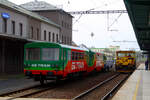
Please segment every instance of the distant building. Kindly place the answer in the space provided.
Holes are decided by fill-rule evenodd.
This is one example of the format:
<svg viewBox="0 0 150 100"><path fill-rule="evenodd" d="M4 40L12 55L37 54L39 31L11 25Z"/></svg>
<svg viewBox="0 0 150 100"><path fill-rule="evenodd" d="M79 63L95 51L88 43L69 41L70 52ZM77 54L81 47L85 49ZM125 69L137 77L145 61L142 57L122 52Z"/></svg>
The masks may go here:
<svg viewBox="0 0 150 100"><path fill-rule="evenodd" d="M61 26L61 28L60 26L61 30L59 36L59 42L65 44L71 45L72 43L72 16L68 13L63 10L52 5L43 1L39 1L35 0L36 1L26 3L21 5L20 6L29 10L36 13L49 19L53 21L57 24Z"/></svg>
<svg viewBox="0 0 150 100"><path fill-rule="evenodd" d="M95 52L104 53L105 49L106 48L90 48L91 50Z"/></svg>
<svg viewBox="0 0 150 100"><path fill-rule="evenodd" d="M92 51L102 53L109 55L111 55L115 56L116 51L119 50L120 50L120 46L109 46L109 48L90 48Z"/></svg>
<svg viewBox="0 0 150 100"><path fill-rule="evenodd" d="M114 46L110 45L109 48L109 50L113 51L117 51L120 50L120 46Z"/></svg>

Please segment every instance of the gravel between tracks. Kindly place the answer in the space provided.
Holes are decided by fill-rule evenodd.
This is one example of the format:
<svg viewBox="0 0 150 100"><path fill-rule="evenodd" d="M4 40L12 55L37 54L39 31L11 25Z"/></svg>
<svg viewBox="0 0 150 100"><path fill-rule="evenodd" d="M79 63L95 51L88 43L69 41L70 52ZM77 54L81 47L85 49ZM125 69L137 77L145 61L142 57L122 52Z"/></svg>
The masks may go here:
<svg viewBox="0 0 150 100"><path fill-rule="evenodd" d="M43 92L32 96L29 97L31 98L49 98L64 99L70 99L78 95L88 89L93 87L94 85L98 84L98 83L103 81L109 77L117 73L113 72L108 72L106 73L100 73L96 75L92 75L85 78L76 80L69 81L65 81L58 83L61 85L57 85L58 87L54 89Z"/></svg>
<svg viewBox="0 0 150 100"><path fill-rule="evenodd" d="M123 79L128 75L126 74L122 74L120 75L116 78L108 82L100 87L99 87L95 90L81 98L82 99L76 99L79 100L99 100L104 96L116 85Z"/></svg>

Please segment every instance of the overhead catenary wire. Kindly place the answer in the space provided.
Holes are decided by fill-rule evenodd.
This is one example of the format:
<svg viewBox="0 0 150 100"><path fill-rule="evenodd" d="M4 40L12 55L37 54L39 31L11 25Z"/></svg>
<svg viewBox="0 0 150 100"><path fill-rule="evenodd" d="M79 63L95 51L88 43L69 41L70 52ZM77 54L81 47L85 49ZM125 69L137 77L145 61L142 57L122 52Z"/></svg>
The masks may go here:
<svg viewBox="0 0 150 100"><path fill-rule="evenodd" d="M121 12L119 15L113 22L109 27L110 28L114 23L118 21L118 20L122 14Z"/></svg>
<svg viewBox="0 0 150 100"><path fill-rule="evenodd" d="M102 7L102 6L106 6L106 4L103 4L100 6L92 8L88 10L85 11L91 11ZM83 14L81 14L78 18L73 24L73 25L78 22L81 18ZM68 0L68 1L69 1L70 0ZM92 1L91 0L91 2L92 2ZM70 5L70 2L69 3ZM95 3L94 2L94 4L95 4Z"/></svg>

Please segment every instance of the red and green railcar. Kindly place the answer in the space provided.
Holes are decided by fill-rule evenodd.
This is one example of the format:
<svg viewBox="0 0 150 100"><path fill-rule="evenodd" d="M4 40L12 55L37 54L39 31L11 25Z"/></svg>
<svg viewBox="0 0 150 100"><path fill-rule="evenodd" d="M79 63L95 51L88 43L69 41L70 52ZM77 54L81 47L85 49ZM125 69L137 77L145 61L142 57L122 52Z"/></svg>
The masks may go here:
<svg viewBox="0 0 150 100"><path fill-rule="evenodd" d="M30 43L25 45L24 50L25 48L24 59L24 71L25 75L34 78L35 80L39 80L42 84L44 81L45 80L54 79L58 79L80 75L85 75L93 71L100 71L104 66L103 60L103 56L102 54L93 52L86 48L84 48L69 46L55 43L43 42L33 42L35 43Z"/></svg>

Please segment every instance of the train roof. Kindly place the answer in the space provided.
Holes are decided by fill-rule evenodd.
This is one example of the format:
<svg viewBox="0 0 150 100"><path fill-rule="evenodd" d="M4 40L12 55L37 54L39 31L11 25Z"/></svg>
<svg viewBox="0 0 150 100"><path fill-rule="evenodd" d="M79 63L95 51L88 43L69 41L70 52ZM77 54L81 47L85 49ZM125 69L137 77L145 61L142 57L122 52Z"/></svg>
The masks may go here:
<svg viewBox="0 0 150 100"><path fill-rule="evenodd" d="M79 50L88 51L90 50L84 47L79 47L71 46L67 45L59 44L61 47L66 48L74 49Z"/></svg>
<svg viewBox="0 0 150 100"><path fill-rule="evenodd" d="M25 48L31 47L42 46L43 46L43 45L48 47L49 46L56 46L60 47L65 48L73 49L87 51L91 51L87 48L83 47L78 47L72 46L61 44L49 42L38 41L40 42L36 42L28 43L25 45Z"/></svg>

